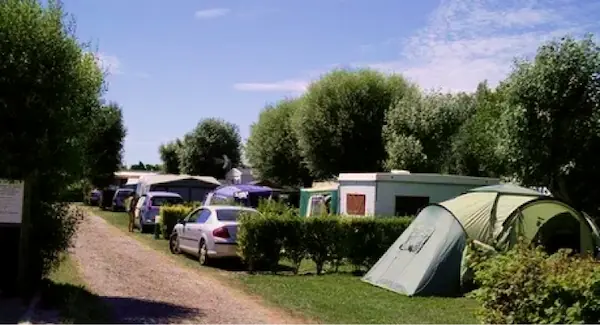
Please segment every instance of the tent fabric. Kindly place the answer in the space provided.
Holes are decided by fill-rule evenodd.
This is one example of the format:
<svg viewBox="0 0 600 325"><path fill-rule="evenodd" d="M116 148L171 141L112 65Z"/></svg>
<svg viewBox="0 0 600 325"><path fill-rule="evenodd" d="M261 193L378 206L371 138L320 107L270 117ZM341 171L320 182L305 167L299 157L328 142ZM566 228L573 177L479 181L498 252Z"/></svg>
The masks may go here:
<svg viewBox="0 0 600 325"><path fill-rule="evenodd" d="M529 242L538 241L554 247L553 242L560 240L582 252L595 253L595 249L600 245L600 235L595 224L587 215L580 213L564 202L536 191L510 184L504 184L477 188L455 198L439 203L429 205L420 212L412 223L364 277L363 281L406 295L445 295L460 292L461 274L465 273L463 262L464 249L468 241L475 241L499 251L510 249L521 237Z"/></svg>
<svg viewBox="0 0 600 325"><path fill-rule="evenodd" d="M406 295L412 295L417 293L425 295L447 295L457 291L459 283L450 280L460 277L461 256L466 243L467 236L459 222L444 207L432 205L424 209L419 215L364 277L363 281ZM441 269L444 272L436 272Z"/></svg>

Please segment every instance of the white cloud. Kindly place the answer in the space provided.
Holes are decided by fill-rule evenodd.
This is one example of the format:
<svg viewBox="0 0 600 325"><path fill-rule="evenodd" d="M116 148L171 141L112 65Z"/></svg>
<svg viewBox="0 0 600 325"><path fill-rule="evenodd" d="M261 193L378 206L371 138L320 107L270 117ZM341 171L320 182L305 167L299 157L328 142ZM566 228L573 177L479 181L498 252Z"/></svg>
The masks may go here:
<svg viewBox="0 0 600 325"><path fill-rule="evenodd" d="M542 42L569 34L579 35L597 30L598 24L597 18L600 14L600 3L588 3L570 0L443 0L431 15L426 26L416 32L402 43L399 57L391 61L354 63L353 66L366 66L388 72L398 72L415 81L428 90L433 88L448 91L473 91L478 83L486 79L493 86L509 74L514 57L531 57ZM275 86L280 84L291 85L289 80L276 83L264 84L260 87L248 87L242 90L278 91L282 89ZM300 80L294 80L295 85L303 84ZM383 45L389 46L389 40Z"/></svg>
<svg viewBox="0 0 600 325"><path fill-rule="evenodd" d="M207 9L196 11L194 16L198 19L210 19L219 17L224 16L230 13L231 10L227 8L213 8L211 9Z"/></svg>
<svg viewBox="0 0 600 325"><path fill-rule="evenodd" d="M427 26L416 33L405 42L402 52L402 59L365 65L388 72L399 72L428 89L435 88L450 91L472 91L480 81L486 79L493 85L503 79L511 69L513 58L532 56L540 44L548 40L568 34L580 34L587 26L579 11L568 2L562 1L532 1L512 0L508 1L490 0L450 0L442 2L432 15Z"/></svg>
<svg viewBox="0 0 600 325"><path fill-rule="evenodd" d="M111 75L122 74L121 66L121 62L117 57L112 55L108 55L104 53L96 53L94 54L97 63L101 70L106 72Z"/></svg>
<svg viewBox="0 0 600 325"><path fill-rule="evenodd" d="M303 80L284 80L279 82L269 83L238 83L234 85L234 88L241 91L269 92L282 92L301 93L305 91L309 81Z"/></svg>

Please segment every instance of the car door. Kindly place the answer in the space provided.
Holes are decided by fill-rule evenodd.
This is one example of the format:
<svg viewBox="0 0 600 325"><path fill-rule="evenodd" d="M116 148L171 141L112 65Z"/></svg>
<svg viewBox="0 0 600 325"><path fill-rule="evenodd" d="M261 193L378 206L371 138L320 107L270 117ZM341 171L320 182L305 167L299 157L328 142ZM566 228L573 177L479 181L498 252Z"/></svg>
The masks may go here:
<svg viewBox="0 0 600 325"><path fill-rule="evenodd" d="M141 210L144 205L145 201L146 201L147 197L146 195L142 195L138 200L135 206L134 211L134 221L136 224L139 223L140 216L141 214Z"/></svg>
<svg viewBox="0 0 600 325"><path fill-rule="evenodd" d="M199 243L203 236L203 234L206 230L205 225L209 218L211 214L211 210L201 208L199 210L198 217L194 223L186 224L186 231L191 239L191 243L194 249L194 253L198 253Z"/></svg>
<svg viewBox="0 0 600 325"><path fill-rule="evenodd" d="M193 235L192 228L190 225L195 223L202 209L196 209L189 214L184 220L181 229L180 233L178 234L179 240L180 249L184 251L189 253L191 252L195 252L196 248L195 248Z"/></svg>

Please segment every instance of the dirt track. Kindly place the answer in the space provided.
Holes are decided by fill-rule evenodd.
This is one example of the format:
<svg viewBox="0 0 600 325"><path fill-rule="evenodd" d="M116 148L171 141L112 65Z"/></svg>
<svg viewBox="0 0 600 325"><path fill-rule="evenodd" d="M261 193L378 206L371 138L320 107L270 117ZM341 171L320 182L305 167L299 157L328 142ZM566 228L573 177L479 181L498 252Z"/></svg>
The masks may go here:
<svg viewBox="0 0 600 325"><path fill-rule="evenodd" d="M166 256L147 247L106 222L101 217L89 215L79 229L74 250L74 256L90 289L108 301L115 313L115 323L302 323L306 321L293 318L287 313L264 306L261 302L228 286L211 276L179 266Z"/></svg>

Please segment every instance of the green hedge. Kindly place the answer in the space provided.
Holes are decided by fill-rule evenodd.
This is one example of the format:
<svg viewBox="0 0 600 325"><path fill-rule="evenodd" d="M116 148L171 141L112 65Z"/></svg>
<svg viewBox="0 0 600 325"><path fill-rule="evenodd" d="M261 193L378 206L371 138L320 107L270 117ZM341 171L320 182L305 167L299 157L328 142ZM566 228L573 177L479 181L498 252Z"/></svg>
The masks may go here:
<svg viewBox="0 0 600 325"><path fill-rule="evenodd" d="M475 270L475 280L479 288L471 294L481 305L478 315L482 323L513 323L518 324L541 323L551 324L600 323L600 264L592 259L569 256L565 251L549 256L540 248L534 249L519 244L516 248L505 254L499 254L480 263Z"/></svg>
<svg viewBox="0 0 600 325"><path fill-rule="evenodd" d="M169 239L173 229L179 220L184 218L193 210L198 207L193 204L184 204L180 205L171 205L161 206L160 211L160 230L162 235L164 239Z"/></svg>
<svg viewBox="0 0 600 325"><path fill-rule="evenodd" d="M408 226L413 219L409 217L395 217L391 218L373 217L352 218L348 217L330 216L301 218L290 209L281 213L264 213L259 216L241 216L240 221L240 228L237 236L240 252L251 272L263 266L271 271L276 271L282 257L292 260L296 274L303 259L310 258L316 265L318 274L322 273L324 265L328 263L335 267L346 261L354 265L356 269L369 268L375 263Z"/></svg>

